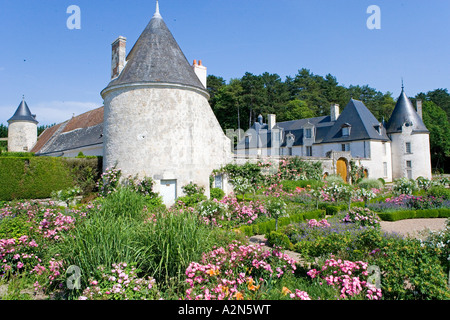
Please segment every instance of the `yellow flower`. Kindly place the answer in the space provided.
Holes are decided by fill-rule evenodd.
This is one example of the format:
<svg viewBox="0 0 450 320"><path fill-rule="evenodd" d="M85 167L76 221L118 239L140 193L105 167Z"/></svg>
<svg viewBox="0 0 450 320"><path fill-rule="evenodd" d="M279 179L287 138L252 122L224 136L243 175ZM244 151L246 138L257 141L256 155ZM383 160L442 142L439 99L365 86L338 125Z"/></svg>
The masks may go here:
<svg viewBox="0 0 450 320"><path fill-rule="evenodd" d="M287 294L292 293L287 287L283 287L282 290L282 294L286 296Z"/></svg>

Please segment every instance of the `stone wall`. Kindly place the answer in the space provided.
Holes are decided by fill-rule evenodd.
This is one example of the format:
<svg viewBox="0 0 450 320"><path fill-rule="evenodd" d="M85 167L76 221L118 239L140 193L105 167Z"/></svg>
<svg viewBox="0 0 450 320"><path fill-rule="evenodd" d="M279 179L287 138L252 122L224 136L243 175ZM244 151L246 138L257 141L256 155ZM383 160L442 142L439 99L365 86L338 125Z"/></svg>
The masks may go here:
<svg viewBox="0 0 450 320"><path fill-rule="evenodd" d="M105 111L104 116L104 169L116 166L122 170L123 176L134 175L141 177L150 176L156 181L155 191L159 192L160 180L176 180L176 196L183 196L182 187L192 182L205 187L205 193L209 196L209 177L212 171L231 161L230 141L223 132L208 102L206 91L180 85L158 84L113 87L104 94Z"/></svg>
<svg viewBox="0 0 450 320"><path fill-rule="evenodd" d="M8 129L8 152L29 152L37 142L37 126L35 123L26 121L14 121L9 124Z"/></svg>

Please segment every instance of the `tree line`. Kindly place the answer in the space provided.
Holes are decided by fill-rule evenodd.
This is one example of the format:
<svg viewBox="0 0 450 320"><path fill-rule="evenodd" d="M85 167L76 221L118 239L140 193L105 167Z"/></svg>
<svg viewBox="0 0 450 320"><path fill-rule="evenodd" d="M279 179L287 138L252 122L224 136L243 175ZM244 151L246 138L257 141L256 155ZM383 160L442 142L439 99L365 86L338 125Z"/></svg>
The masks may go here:
<svg viewBox="0 0 450 320"><path fill-rule="evenodd" d="M396 102L391 92L384 93L365 85L351 85L347 87L341 85L333 75L329 74L322 76L314 74L308 69L303 68L294 76L287 76L284 80L277 74L265 73L258 75L247 72L240 78L233 78L228 83L221 77L213 75L208 76L207 88L210 95L210 104L223 130L240 128L246 130L255 122L260 113L264 118L269 114L276 114L278 122L330 115L330 105L335 103L340 105L341 111L347 105L351 98L362 101L379 121L388 121L395 106ZM430 142L433 168L441 170L450 170L450 121L450 95L446 89L437 89L426 93L420 93L410 98L414 105L417 99L421 99L423 103L423 116L424 122L430 132Z"/></svg>

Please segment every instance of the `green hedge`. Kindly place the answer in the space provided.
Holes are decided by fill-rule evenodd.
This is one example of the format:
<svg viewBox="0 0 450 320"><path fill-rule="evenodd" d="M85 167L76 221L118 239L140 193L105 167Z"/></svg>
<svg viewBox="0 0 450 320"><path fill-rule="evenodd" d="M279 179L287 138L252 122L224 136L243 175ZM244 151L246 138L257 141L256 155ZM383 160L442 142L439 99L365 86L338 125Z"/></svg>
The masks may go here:
<svg viewBox="0 0 450 320"><path fill-rule="evenodd" d="M437 209L432 209L410 210L402 210L390 212L377 213L381 220L386 221L397 221L406 219L423 218L450 218L450 208L439 208Z"/></svg>
<svg viewBox="0 0 450 320"><path fill-rule="evenodd" d="M283 217L278 219L278 226L279 228L293 223L297 223L302 222L306 220L313 219L319 219L325 217L325 210L315 210L301 213L293 214L288 217ZM275 219L267 221L258 223L251 225L244 225L239 228L245 235L249 236L265 234L269 234L271 231L275 231Z"/></svg>
<svg viewBox="0 0 450 320"><path fill-rule="evenodd" d="M101 158L93 159L80 159L26 156L22 157L2 156L0 159L0 201L8 201L20 199L38 199L49 198L52 191L57 191L78 185L84 190L89 186L95 185L96 180L101 172L100 167Z"/></svg>

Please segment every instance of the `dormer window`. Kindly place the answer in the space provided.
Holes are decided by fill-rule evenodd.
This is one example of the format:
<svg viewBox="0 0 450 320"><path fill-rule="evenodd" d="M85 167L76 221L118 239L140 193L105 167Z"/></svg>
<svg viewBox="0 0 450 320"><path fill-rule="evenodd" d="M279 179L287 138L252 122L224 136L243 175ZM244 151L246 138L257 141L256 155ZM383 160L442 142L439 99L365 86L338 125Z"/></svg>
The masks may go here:
<svg viewBox="0 0 450 320"><path fill-rule="evenodd" d="M378 134L381 135L382 133L382 124L377 124L379 125L375 125L374 127Z"/></svg>
<svg viewBox="0 0 450 320"><path fill-rule="evenodd" d="M341 129L341 132L343 137L347 137L351 135L350 134L351 126L348 124L344 124Z"/></svg>
<svg viewBox="0 0 450 320"><path fill-rule="evenodd" d="M306 128L305 131L305 138L309 139L312 138L312 129L310 128Z"/></svg>

